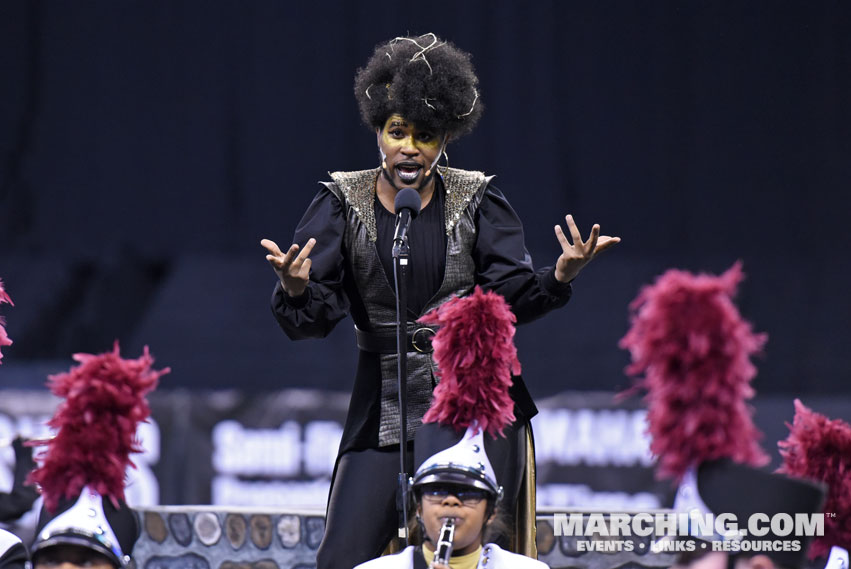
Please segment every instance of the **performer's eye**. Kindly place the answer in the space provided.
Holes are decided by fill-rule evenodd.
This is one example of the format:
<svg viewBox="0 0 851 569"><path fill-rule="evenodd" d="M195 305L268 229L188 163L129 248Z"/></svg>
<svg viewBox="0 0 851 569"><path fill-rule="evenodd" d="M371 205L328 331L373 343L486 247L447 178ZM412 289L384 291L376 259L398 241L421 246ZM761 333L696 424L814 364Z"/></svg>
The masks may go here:
<svg viewBox="0 0 851 569"><path fill-rule="evenodd" d="M473 502L477 503L485 498L486 496L485 492L477 490L469 490L465 491L457 492L456 495L461 501L468 502Z"/></svg>
<svg viewBox="0 0 851 569"><path fill-rule="evenodd" d="M485 491L476 489L464 489L456 487L448 487L438 486L429 488L423 489L423 497L430 501L442 501L450 494L454 496L467 506L475 506L483 500L487 498L487 494Z"/></svg>

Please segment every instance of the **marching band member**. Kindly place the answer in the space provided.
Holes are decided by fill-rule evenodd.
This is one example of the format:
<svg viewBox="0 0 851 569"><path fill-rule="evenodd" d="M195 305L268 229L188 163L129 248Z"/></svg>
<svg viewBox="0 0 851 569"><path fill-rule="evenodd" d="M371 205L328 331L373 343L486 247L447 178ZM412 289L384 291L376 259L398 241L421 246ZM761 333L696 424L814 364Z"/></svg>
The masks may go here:
<svg viewBox="0 0 851 569"><path fill-rule="evenodd" d="M422 545L408 547L399 553L360 564L357 569L475 569L547 569L547 565L532 558L507 551L491 541L506 529L500 527L503 487L498 483L497 472L507 471L507 462L518 458L512 454L512 441L505 434L514 418L509 394L510 371L517 363L513 340L512 318L505 300L494 292L484 293L478 287L471 296L450 300L422 321L441 325L433 341L441 382L435 392L435 398L415 438L414 452L416 471L410 482Z"/></svg>
<svg viewBox="0 0 851 569"><path fill-rule="evenodd" d="M126 469L132 465L130 453L142 452L136 434L137 426L151 415L145 396L156 387L160 376L171 370L152 370L153 359L146 348L139 359L122 359L117 341L112 351L100 355L75 354L74 358L79 364L68 372L50 376L49 386L53 394L64 399L47 425L56 430L56 437L38 442L46 447L40 466L29 478L41 487L44 500L31 550L34 569L68 568L107 569L124 569L130 566L132 550L140 532L135 512L124 501Z"/></svg>

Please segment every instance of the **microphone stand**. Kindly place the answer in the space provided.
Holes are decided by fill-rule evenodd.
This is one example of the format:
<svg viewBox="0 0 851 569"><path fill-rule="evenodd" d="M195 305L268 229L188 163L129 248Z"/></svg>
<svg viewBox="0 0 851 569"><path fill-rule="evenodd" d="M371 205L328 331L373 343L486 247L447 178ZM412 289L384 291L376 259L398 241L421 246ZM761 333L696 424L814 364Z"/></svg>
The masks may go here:
<svg viewBox="0 0 851 569"><path fill-rule="evenodd" d="M421 209L421 197L419 193L431 176L426 176L418 188L398 188L384 165L384 156L382 151L382 173L397 193L394 202L394 209L398 217L393 241L392 254L394 261L394 277L396 300L398 399L400 422L399 447L400 453L400 470L398 480L396 503L399 518L398 529L398 536L404 549L408 544L408 474L407 445L408 441L407 412L407 273L410 256L410 250L408 238L408 230L411 222Z"/></svg>
<svg viewBox="0 0 851 569"><path fill-rule="evenodd" d="M396 299L396 304L398 396L400 419L400 469L398 480L396 503L399 516L398 537L401 541L402 549L408 546L407 522L408 518L408 473L406 456L407 442L407 291L407 272L410 252L407 231L400 238L394 239L392 254L394 261L394 275Z"/></svg>

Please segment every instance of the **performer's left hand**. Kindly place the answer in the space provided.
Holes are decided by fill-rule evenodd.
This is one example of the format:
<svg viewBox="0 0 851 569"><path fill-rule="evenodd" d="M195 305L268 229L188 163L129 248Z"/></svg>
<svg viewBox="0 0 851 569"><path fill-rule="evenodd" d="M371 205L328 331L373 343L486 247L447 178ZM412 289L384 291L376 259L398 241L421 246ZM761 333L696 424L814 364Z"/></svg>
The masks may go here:
<svg viewBox="0 0 851 569"><path fill-rule="evenodd" d="M585 266L599 254L620 242L620 238L603 235L600 235L600 224L594 224L588 241L583 241L580 233L573 219L572 215L568 214L565 219L573 244L569 242L561 226L555 225L555 232L563 251L557 261L555 269L555 276L558 281L566 283L574 279Z"/></svg>

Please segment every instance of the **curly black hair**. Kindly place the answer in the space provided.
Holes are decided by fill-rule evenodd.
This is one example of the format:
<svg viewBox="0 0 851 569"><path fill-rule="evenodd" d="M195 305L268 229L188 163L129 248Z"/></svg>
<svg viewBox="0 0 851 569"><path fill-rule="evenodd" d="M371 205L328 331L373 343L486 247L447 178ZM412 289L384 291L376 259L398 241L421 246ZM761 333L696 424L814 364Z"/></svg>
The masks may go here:
<svg viewBox="0 0 851 569"><path fill-rule="evenodd" d="M370 128L382 128L391 114L398 113L421 128L449 133L453 139L471 132L481 115L483 107L477 88L478 80L473 67L470 54L439 38L432 33L420 36L400 37L378 45L366 66L358 70L355 79L355 93L363 120Z"/></svg>

